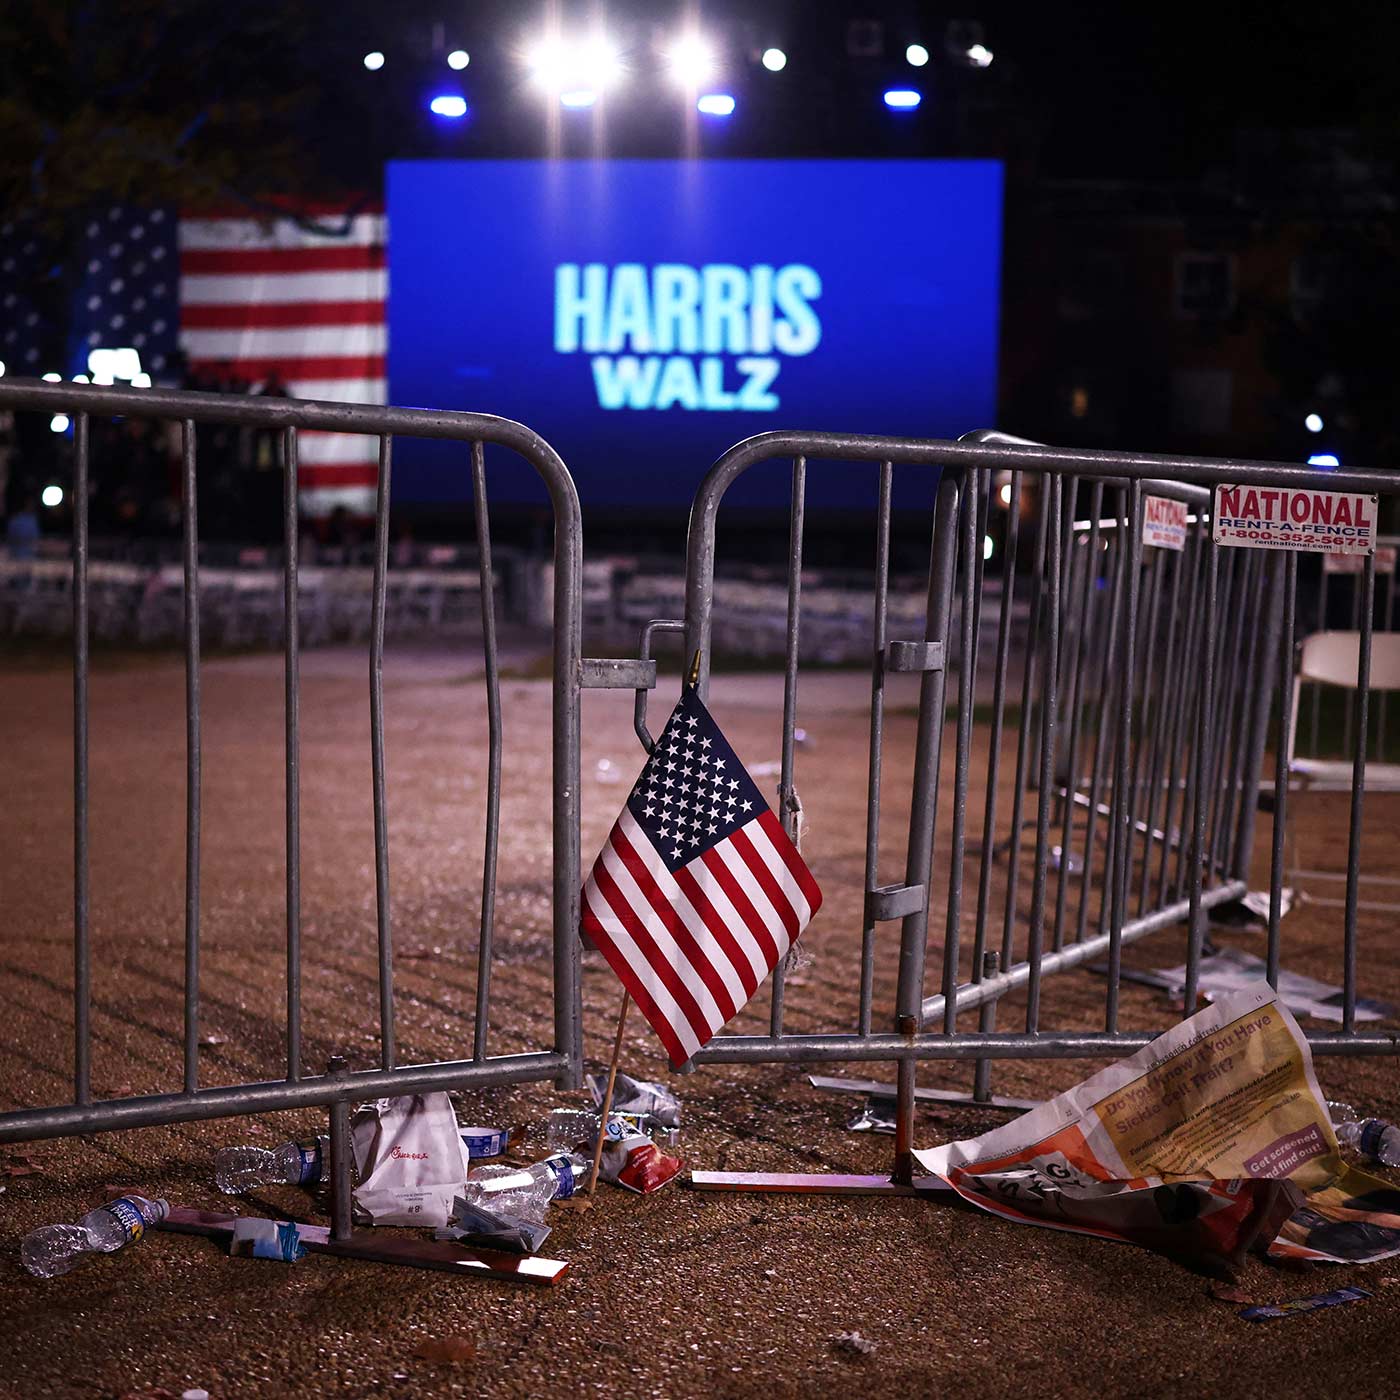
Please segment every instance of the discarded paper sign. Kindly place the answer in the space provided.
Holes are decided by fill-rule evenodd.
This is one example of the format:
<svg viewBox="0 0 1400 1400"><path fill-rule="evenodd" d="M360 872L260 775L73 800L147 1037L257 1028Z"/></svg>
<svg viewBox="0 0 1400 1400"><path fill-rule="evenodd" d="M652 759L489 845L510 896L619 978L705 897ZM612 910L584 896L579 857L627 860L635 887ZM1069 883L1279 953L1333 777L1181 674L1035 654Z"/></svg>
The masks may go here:
<svg viewBox="0 0 1400 1400"><path fill-rule="evenodd" d="M1220 484L1215 489L1212 536L1216 544L1241 547L1275 548L1348 555L1365 555L1374 551L1377 513L1377 496L1337 492Z"/></svg>
<svg viewBox="0 0 1400 1400"><path fill-rule="evenodd" d="M1144 501L1143 544L1181 552L1185 547L1188 519L1188 509L1186 503L1163 497L1147 496Z"/></svg>

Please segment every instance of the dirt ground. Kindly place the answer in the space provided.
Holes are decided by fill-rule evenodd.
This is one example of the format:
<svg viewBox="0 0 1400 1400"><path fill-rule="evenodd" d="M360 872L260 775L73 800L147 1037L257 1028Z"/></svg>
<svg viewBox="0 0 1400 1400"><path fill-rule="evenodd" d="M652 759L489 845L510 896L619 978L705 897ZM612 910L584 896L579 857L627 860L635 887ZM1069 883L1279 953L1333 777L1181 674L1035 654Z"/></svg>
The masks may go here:
<svg viewBox="0 0 1400 1400"><path fill-rule="evenodd" d="M177 1395L195 1385L218 1397L591 1393L616 1396L1079 1395L1395 1393L1400 1262L1299 1273L1251 1261L1240 1285L1254 1301L1278 1301L1356 1283L1376 1295L1360 1304L1254 1325L1183 1267L1140 1250L1013 1224L939 1201L708 1195L672 1188L645 1200L605 1187L590 1214L554 1213L546 1253L571 1262L561 1286L541 1290L311 1255L295 1267L226 1257L211 1242L165 1233L48 1283L22 1271L17 1245L32 1227L77 1215L113 1184L145 1189L185 1205L221 1208L208 1163L216 1146L323 1131L317 1113L288 1113L35 1143L20 1149L40 1170L0 1181L0 1396ZM176 1090L182 1061L184 718L178 657L99 655L91 683L94 1089L102 1097ZM404 1063L470 1054L481 858L485 707L475 654L393 652L386 682L399 1042ZM204 668L203 1085L275 1078L285 1071L281 665L275 656L211 658ZM0 658L0 906L0 1108L67 1102L71 1094L71 678L58 660L31 656ZM338 1050L358 1069L378 1063L374 890L365 657L331 649L304 658L302 710L304 1065L313 1074ZM802 680L798 779L807 808L806 853L828 898L786 996L789 1030L852 1029L863 871L868 679L832 672ZM545 1048L549 1024L548 686L534 672L532 643L515 642L505 692L507 736L491 1050ZM670 1081L685 1101L684 1156L695 1168L876 1172L889 1166L891 1139L845 1131L859 1099L815 1092L799 1069L718 1066ZM584 707L584 865L591 861L640 763L628 694L592 692ZM717 676L711 707L749 767L776 759L781 677ZM885 880L900 871L913 724L913 690L892 693L885 803ZM459 1097L462 1121L523 1125L540 1152L547 1109L583 1098L537 1084ZM1339 981L1341 914L1309 904L1284 920L1286 965ZM1318 1059L1324 1089L1390 1118L1400 1117L1394 1061ZM1083 970L1046 981L1042 1027L1101 1027L1104 981ZM1400 946L1389 915L1362 920L1362 990L1400 1003ZM586 1051L595 1067L609 1049L619 990L606 966L585 956ZM1347 823L1344 797L1297 805L1308 864L1339 864ZM1045 1061L997 1067L999 1091L1038 1099L1070 1085L1096 1065ZM921 1107L919 1145L975 1135L1005 1118L997 1111ZM1368 799L1368 868L1394 873L1398 799ZM1162 1029L1173 1017L1157 992L1125 985L1122 1025ZM289 1188L254 1196L241 1209L324 1220L324 1203ZM666 1076L650 1029L633 1017L623 1067L642 1078ZM886 926L877 951L876 1025L890 1015L897 925ZM1182 930L1173 928L1133 947L1129 964L1158 967L1182 960ZM427 1339L472 1341L476 1359L441 1365L417 1354ZM927 1064L920 1084L966 1088L968 1067ZM868 1357L838 1352L832 1339L855 1330L878 1345ZM1228 933L1220 941L1262 952L1262 934ZM763 994L738 1026L767 1022ZM1000 1024L1013 1027L1024 1003L1007 999ZM851 1066L851 1075L888 1078L888 1067ZM653 697L655 730L670 699Z"/></svg>

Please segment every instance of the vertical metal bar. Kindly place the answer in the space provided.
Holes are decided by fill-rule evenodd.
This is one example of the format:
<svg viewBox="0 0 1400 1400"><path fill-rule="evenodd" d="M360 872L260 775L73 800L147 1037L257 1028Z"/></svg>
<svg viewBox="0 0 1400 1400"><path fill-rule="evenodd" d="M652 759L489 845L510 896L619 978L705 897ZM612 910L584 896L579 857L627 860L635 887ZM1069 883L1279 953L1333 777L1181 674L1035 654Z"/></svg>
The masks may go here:
<svg viewBox="0 0 1400 1400"><path fill-rule="evenodd" d="M875 572L875 603L873 629L872 683L865 875L864 889L869 892L879 885L879 835L885 665L887 622L891 503L893 463L887 461L880 463ZM860 1035L871 1034L874 958L876 928L867 894L863 917L860 996L858 1026Z"/></svg>
<svg viewBox="0 0 1400 1400"><path fill-rule="evenodd" d="M1167 635L1164 665L1155 708L1151 763L1148 776L1144 847L1138 902L1138 914L1146 912L1151 873L1152 854L1155 838L1158 801L1164 774L1172 724L1178 706L1182 668L1177 661L1176 644L1185 624L1178 625L1181 585L1187 557L1184 551L1163 554L1158 566L1171 569L1172 580L1167 600ZM1164 844L1169 840L1169 832L1164 825Z"/></svg>
<svg viewBox="0 0 1400 1400"><path fill-rule="evenodd" d="M1013 959L1017 894L1018 890L1024 804L1028 778L1033 708L1032 700L1038 653L1033 641L1038 635L1044 595L1044 566L1049 514L1047 505L1048 479L1042 475L1038 497L1040 515L1034 552L1031 579L1033 586L1028 635L1022 682L1015 777L1008 851L1007 891L1004 912L1001 963L1002 968L1011 966Z"/></svg>
<svg viewBox="0 0 1400 1400"><path fill-rule="evenodd" d="M1085 828L1084 858L1079 906L1076 923L1076 941L1083 941L1087 926L1095 856L1094 840L1099 814L1098 810L1103 789L1104 767L1108 751L1109 719L1119 686L1121 668L1116 666L1121 619L1126 554L1125 533L1120 527L1115 534L1117 545L1114 555L1108 607L1109 619L1102 652L1093 766ZM1112 832L1110 828L1110 844L1105 853L1103 891L1107 891Z"/></svg>
<svg viewBox="0 0 1400 1400"><path fill-rule="evenodd" d="M1357 984L1357 910L1359 894L1360 856L1368 731L1368 696L1370 680L1374 603L1375 559L1374 552L1365 557L1363 577L1364 601L1360 619L1360 636L1356 690L1357 725L1354 745L1344 929L1343 1034L1354 1033Z"/></svg>
<svg viewBox="0 0 1400 1400"><path fill-rule="evenodd" d="M1019 549L1020 502L1022 473L1016 469L1011 476L1011 496L1007 540L1003 561L1001 600L993 690L993 707L988 753L987 799L985 803L972 978L980 983L986 972L987 959L986 938L990 909L990 888L995 845L999 773L1005 709L1006 675L1009 658L1012 613L1014 605L1016 568ZM974 1099L984 1100L989 1096L991 1061L985 1057L977 1060L974 1076ZM995 1027L996 1003L988 1000L980 1010L978 1031L987 1032Z"/></svg>
<svg viewBox="0 0 1400 1400"><path fill-rule="evenodd" d="M897 1033L913 1036L921 1024L925 955L931 899L930 882L937 815L947 671L940 669L922 673L905 883L924 887L925 897L920 908L904 917L901 930L895 1025ZM946 470L940 477L935 506L925 634L927 641L947 643L957 546L958 483ZM915 1063L907 1057L900 1060L897 1084L895 1178L906 1182L912 1174Z"/></svg>
<svg viewBox="0 0 1400 1400"><path fill-rule="evenodd" d="M1387 716L1392 697L1392 691L1386 690L1378 693L1376 709L1377 729L1374 757L1379 761L1385 758L1386 742ZM1396 568L1392 567L1389 573L1382 619L1382 631L1389 632L1393 630Z"/></svg>
<svg viewBox="0 0 1400 1400"><path fill-rule="evenodd" d="M1078 779L1080 723L1084 700L1081 677L1089 662L1089 651L1086 647L1091 596L1099 565L1099 518L1102 507L1103 481L1095 480L1091 487L1090 526L1085 546L1084 565L1079 583L1078 619L1069 666L1069 701L1070 727L1066 757L1066 786L1063 806L1053 945L1057 951L1062 947L1067 893L1072 876L1071 868Z"/></svg>
<svg viewBox="0 0 1400 1400"><path fill-rule="evenodd" d="M1139 684L1129 786L1128 869L1130 882L1134 848L1137 842L1137 820L1142 780L1142 766L1145 748L1151 763L1152 728L1151 721L1160 707L1157 682L1166 678L1157 662L1157 631L1165 560L1160 551L1154 550L1149 556L1143 546L1142 560L1151 562L1146 619L1141 638L1139 665ZM1126 899L1120 915L1124 921L1127 917Z"/></svg>
<svg viewBox="0 0 1400 1400"><path fill-rule="evenodd" d="M285 711L286 896L287 943L286 965L287 1019L286 1039L288 1081L298 1081L301 1072L300 945L299 742L298 489L297 429L289 426L283 430L284 475Z"/></svg>
<svg viewBox="0 0 1400 1400"><path fill-rule="evenodd" d="M968 469L963 488L963 540L962 632L960 642L958 715L955 759L953 817L945 931L943 986L945 1001L944 1029L947 1034L956 1033L957 989L958 984L968 775L973 714L976 657L975 640L977 565L981 552L978 531L978 511L982 470Z"/></svg>
<svg viewBox="0 0 1400 1400"><path fill-rule="evenodd" d="M193 1094L198 1088L200 867L202 742L201 735L200 657L196 443L195 425L191 419L181 423L183 491L183 544L186 710L186 836L184 1060L184 1091Z"/></svg>
<svg viewBox="0 0 1400 1400"><path fill-rule="evenodd" d="M499 836L503 736L499 670L495 621L494 586L483 443L473 442L473 492L476 521L484 650L486 662L489 749L487 802L474 1045L474 1056L478 1061L486 1059L490 1004L490 991L494 936L494 914Z"/></svg>
<svg viewBox="0 0 1400 1400"><path fill-rule="evenodd" d="M1049 838L1056 730L1059 650L1060 574L1061 535L1059 525L1062 502L1062 479L1058 475L1051 477L1051 510L1055 516L1047 535L1051 555L1047 561L1048 603L1045 633L1045 667L1042 683L1042 712L1035 857L1027 955L1030 966L1027 998L1026 1031L1031 1034L1037 1030L1040 1005L1041 978Z"/></svg>
<svg viewBox="0 0 1400 1400"><path fill-rule="evenodd" d="M89 664L89 611L88 607L89 417L84 412L74 415L74 457L72 594L74 645L74 1103L81 1105L91 1104L91 961L89 915L88 789L89 769L88 684Z"/></svg>
<svg viewBox="0 0 1400 1400"><path fill-rule="evenodd" d="M349 1239L353 1233L352 1204L352 1175L353 1153L350 1123L350 1106L346 1100L333 1100L329 1107L330 1129L329 1138L330 1160L328 1164L331 1193L331 1239L339 1241ZM327 1075L338 1080L346 1077L346 1063L339 1055L330 1058Z"/></svg>
<svg viewBox="0 0 1400 1400"><path fill-rule="evenodd" d="M1041 654L1034 641L1040 636L1040 615L1044 607L1044 561L1046 557L1046 537L1050 522L1049 478L1041 476L1039 493L1040 521L1036 529L1036 545L1030 575L1035 590L1030 597L1030 624L1026 644L1026 657L1021 676L1021 720L1016 737L1016 784L1011 800L1011 833L1007 846L1007 901L1001 927L1001 967L1011 966L1016 934L1016 889L1021 881L1021 830L1030 765L1030 719L1037 658Z"/></svg>
<svg viewBox="0 0 1400 1400"><path fill-rule="evenodd" d="M784 688L784 707L779 796L779 815L794 845L799 843L799 812L794 784L795 716L800 637L801 579L805 509L806 458L797 456L793 461L788 562L788 604ZM786 966L781 961L773 970L769 1033L776 1038L782 1034Z"/></svg>
<svg viewBox="0 0 1400 1400"><path fill-rule="evenodd" d="M1183 1015L1190 1016L1196 1008L1201 947L1204 928L1201 905L1206 811L1206 777L1208 742L1212 724L1215 643L1214 631L1217 597L1218 551L1213 541L1207 541L1206 548L1206 585L1202 634L1202 654L1196 742L1194 758L1195 778L1192 810L1191 858L1188 875L1189 899L1188 946Z"/></svg>
<svg viewBox="0 0 1400 1400"><path fill-rule="evenodd" d="M1258 572L1256 566L1262 557L1258 550L1236 551L1244 557L1236 572L1234 588L1225 615L1233 618L1233 629L1227 637L1222 627L1222 653L1219 672L1221 692L1214 703L1216 717L1209 786L1211 797L1206 855L1208 880L1214 881L1223 818L1228 810L1227 796L1235 757L1241 749L1238 727L1244 720L1238 692L1242 658L1247 644L1246 622L1250 614Z"/></svg>
<svg viewBox="0 0 1400 1400"><path fill-rule="evenodd" d="M1319 683L1313 682L1308 687L1310 694L1310 756L1318 756L1321 694L1322 688ZM1319 559L1320 576L1317 631L1326 631L1328 627L1328 597L1330 576L1325 565L1325 559Z"/></svg>
<svg viewBox="0 0 1400 1400"><path fill-rule="evenodd" d="M1191 551L1182 648L1177 666L1181 679L1171 723L1169 776L1165 792L1165 806L1162 823L1163 837L1157 900L1159 906L1167 902L1168 873L1173 853L1177 855L1177 872L1174 897L1179 899L1188 779L1189 755L1187 736L1190 718L1199 699L1199 680L1190 669L1196 660L1197 636L1200 618L1200 594L1203 590L1206 554L1204 529L1187 541ZM1173 837L1173 820L1179 786L1182 793L1181 824Z"/></svg>
<svg viewBox="0 0 1400 1400"><path fill-rule="evenodd" d="M1280 958L1280 935L1289 778L1288 763L1289 737L1294 723L1293 698L1294 641L1297 579L1297 554L1288 554L1283 559L1284 580L1282 621L1278 672L1279 716L1276 746L1267 961L1267 979L1271 986L1277 987Z"/></svg>
<svg viewBox="0 0 1400 1400"><path fill-rule="evenodd" d="M1128 882L1131 867L1133 836L1133 810L1129 755L1133 728L1135 656L1142 549L1143 492L1141 480L1133 479L1127 493L1127 592L1123 666L1123 699L1119 716L1113 820L1116 828L1115 861L1110 868L1112 895L1105 1029L1112 1032L1117 1029L1121 971L1121 937L1126 915Z"/></svg>
<svg viewBox="0 0 1400 1400"><path fill-rule="evenodd" d="M380 436L376 500L375 545L370 662L370 686L372 769L380 1018L381 1064L384 1069L392 1069L396 1062L389 847L385 763L383 695L383 662L388 560L388 534L391 463L391 438L386 434Z"/></svg>
<svg viewBox="0 0 1400 1400"><path fill-rule="evenodd" d="M1249 612L1250 626L1249 653L1244 672L1239 737L1223 824L1222 841L1215 858L1223 874L1247 878L1252 855L1254 821L1270 707L1270 688L1267 678L1272 675L1278 635L1282 555L1263 556L1256 570L1256 586Z"/></svg>
<svg viewBox="0 0 1400 1400"><path fill-rule="evenodd" d="M1358 574L1352 574L1349 578L1351 598L1350 630L1357 633L1360 629L1360 614L1362 599L1362 579ZM1342 753L1350 752L1352 748L1353 704L1349 702L1343 706L1343 730Z"/></svg>

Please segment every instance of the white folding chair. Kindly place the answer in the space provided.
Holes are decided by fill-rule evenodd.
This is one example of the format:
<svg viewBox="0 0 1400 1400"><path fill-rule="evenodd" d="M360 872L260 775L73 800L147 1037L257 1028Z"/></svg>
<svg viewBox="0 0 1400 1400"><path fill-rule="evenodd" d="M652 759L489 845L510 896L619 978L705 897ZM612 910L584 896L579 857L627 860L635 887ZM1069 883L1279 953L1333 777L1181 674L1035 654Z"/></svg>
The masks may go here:
<svg viewBox="0 0 1400 1400"><path fill-rule="evenodd" d="M1353 760L1349 757L1334 760L1296 754L1300 694L1304 683L1332 686L1354 692L1358 689L1361 634L1355 631L1328 631L1311 634L1302 643L1294 682L1291 721L1286 745L1290 792L1349 792L1352 786ZM1400 633L1373 633L1368 692L1400 691ZM1321 905L1344 906L1344 899L1311 895L1302 888L1301 880L1346 882L1347 872L1298 868L1296 822L1289 879L1302 898ZM1364 772L1364 790L1368 793L1400 793L1400 763L1367 760ZM1365 875L1364 882L1400 890L1400 877ZM1400 912L1400 903L1358 900L1359 907Z"/></svg>

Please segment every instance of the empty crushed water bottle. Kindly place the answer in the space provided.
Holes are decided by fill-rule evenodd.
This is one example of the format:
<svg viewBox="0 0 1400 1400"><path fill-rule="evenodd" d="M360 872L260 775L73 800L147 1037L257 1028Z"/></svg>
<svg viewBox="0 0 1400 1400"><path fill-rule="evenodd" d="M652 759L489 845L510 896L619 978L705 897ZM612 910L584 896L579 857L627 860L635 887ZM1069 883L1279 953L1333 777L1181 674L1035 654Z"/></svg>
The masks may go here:
<svg viewBox="0 0 1400 1400"><path fill-rule="evenodd" d="M468 1204L538 1222L543 1222L546 1208L551 1201L571 1197L586 1179L591 1167L590 1161L577 1153L565 1151L526 1167L486 1166L470 1171L462 1194Z"/></svg>
<svg viewBox="0 0 1400 1400"><path fill-rule="evenodd" d="M1400 1167L1400 1129L1385 1120L1377 1118L1362 1118L1350 1104L1328 1101L1327 1105L1338 1141L1365 1157L1391 1167Z"/></svg>
<svg viewBox="0 0 1400 1400"><path fill-rule="evenodd" d="M165 1219L169 1211L168 1202L132 1195L118 1198L88 1212L75 1224L54 1224L35 1230L21 1244L21 1259L28 1272L42 1278L51 1278L65 1273L93 1253L112 1253L142 1238L147 1227Z"/></svg>
<svg viewBox="0 0 1400 1400"><path fill-rule="evenodd" d="M216 1186L225 1194L237 1195L259 1186L272 1185L313 1185L323 1180L329 1158L329 1139L325 1135L298 1142L288 1142L273 1150L244 1144L219 1150L214 1159Z"/></svg>
<svg viewBox="0 0 1400 1400"><path fill-rule="evenodd" d="M564 1107L551 1110L546 1120L546 1148L554 1152L572 1150L585 1143L591 1152L597 1136L599 1121L599 1112L589 1109ZM619 1111L609 1111L609 1135L616 1136L623 1132L650 1132L654 1125L649 1114Z"/></svg>

